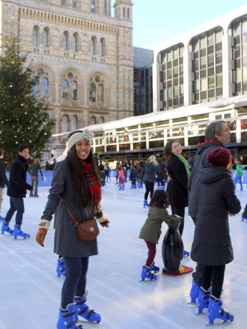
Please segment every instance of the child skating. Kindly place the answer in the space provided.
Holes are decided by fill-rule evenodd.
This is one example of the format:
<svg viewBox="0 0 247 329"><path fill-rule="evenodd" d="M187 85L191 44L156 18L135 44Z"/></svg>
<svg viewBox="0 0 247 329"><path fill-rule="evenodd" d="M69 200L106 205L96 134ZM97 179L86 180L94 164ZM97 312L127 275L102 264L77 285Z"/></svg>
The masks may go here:
<svg viewBox="0 0 247 329"><path fill-rule="evenodd" d="M140 231L139 238L144 239L148 249L148 256L145 264L142 268L141 277L142 281L147 280L157 280L157 275L155 274L159 272L159 267L155 266L154 260L156 253L156 243L157 245L161 234L161 228L163 221L168 225L175 226L181 221L177 218L174 218L169 215L166 208L169 206L168 195L166 191L160 190L156 190L153 195L150 202L150 207L148 212L148 216L143 226Z"/></svg>

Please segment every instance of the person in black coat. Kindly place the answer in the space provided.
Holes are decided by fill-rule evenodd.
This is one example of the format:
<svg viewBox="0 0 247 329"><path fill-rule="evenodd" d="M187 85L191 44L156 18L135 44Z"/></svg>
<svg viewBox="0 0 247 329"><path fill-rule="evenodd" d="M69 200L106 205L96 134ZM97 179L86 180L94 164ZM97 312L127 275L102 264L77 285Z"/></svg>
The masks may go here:
<svg viewBox="0 0 247 329"><path fill-rule="evenodd" d="M204 265L204 269L202 279L202 284L199 294L197 304L199 313L202 313L204 308L208 308L209 323L212 324L215 318L219 318L225 321L233 321L233 316L223 310L222 311L220 298L224 279L225 265L229 263L233 260L233 251L231 241L229 228L228 215L236 215L241 209L241 204L235 194L231 172L227 167L231 164L232 158L231 152L227 149L223 147L219 147L210 151L206 157L210 165L200 168L199 173L198 198L198 205L196 217L197 219L195 227L194 238L191 251L191 256L192 260Z"/></svg>
<svg viewBox="0 0 247 329"><path fill-rule="evenodd" d="M8 179L6 175L6 170L5 165L3 161L4 152L3 149L0 149L0 220L4 220L4 219L1 215L1 209L3 198L3 189L5 185L8 186Z"/></svg>
<svg viewBox="0 0 247 329"><path fill-rule="evenodd" d="M17 150L18 154L10 169L10 176L7 194L10 198L10 207L7 213L4 221L2 227L2 233L6 232L14 235L14 237L20 236L24 238L29 238L30 235L22 232L21 229L24 211L24 201L23 199L26 195L26 190L31 190L34 188L26 182L26 175L28 168L27 160L29 157L29 147L25 144L19 145ZM9 222L11 221L12 217L15 212L16 212L14 231L9 228Z"/></svg>
<svg viewBox="0 0 247 329"><path fill-rule="evenodd" d="M222 147L230 142L230 138L231 134L227 123L221 120L211 122L206 128L205 133L205 141L199 145L195 156L190 161L191 167L191 173L190 177L188 181L188 212L192 219L195 225L197 219L198 201L198 184L200 177L199 171L202 166L208 165L207 158L208 153L215 148ZM195 303L199 293L199 289L202 283L202 274L204 270L204 266L198 262L195 270L192 274L192 285L190 294L192 303Z"/></svg>
<svg viewBox="0 0 247 329"><path fill-rule="evenodd" d="M182 147L180 143L175 140L171 140L165 145L164 152L164 157L167 164L168 181L167 190L169 197L169 202L171 206L172 213L182 217L181 222L179 229L180 235L182 236L184 225L185 207L189 206L188 205L188 192L187 187L188 179L190 175L190 166L186 159L182 155Z"/></svg>

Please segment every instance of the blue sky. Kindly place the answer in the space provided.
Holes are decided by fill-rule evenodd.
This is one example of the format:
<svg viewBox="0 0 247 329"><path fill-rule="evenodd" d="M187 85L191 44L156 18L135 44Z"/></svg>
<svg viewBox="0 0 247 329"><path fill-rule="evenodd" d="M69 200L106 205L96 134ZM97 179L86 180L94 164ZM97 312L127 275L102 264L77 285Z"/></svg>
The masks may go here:
<svg viewBox="0 0 247 329"><path fill-rule="evenodd" d="M169 1L165 0L132 0L133 4L133 46L150 49L154 49L154 46L180 34L218 17L242 6L247 4L247 0L207 0L203 1L193 0L173 0Z"/></svg>

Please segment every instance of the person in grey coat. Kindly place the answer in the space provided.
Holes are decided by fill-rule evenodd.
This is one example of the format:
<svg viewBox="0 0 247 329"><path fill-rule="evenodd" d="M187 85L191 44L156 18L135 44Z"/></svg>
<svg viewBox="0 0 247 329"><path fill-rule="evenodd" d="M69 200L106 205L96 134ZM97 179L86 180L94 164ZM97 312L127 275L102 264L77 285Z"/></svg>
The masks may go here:
<svg viewBox="0 0 247 329"><path fill-rule="evenodd" d="M229 227L228 216L237 214L241 209L241 205L239 200L235 194L231 171L228 168L232 160L232 156L230 151L223 147L219 147L210 151L207 156L208 166L200 168L199 173L200 178L198 188L198 205L196 217L197 218L195 226L194 239L192 244L191 255L192 260L204 265L202 281L197 303L199 313L202 313L204 308L208 308L209 323L212 324L215 318L221 318L224 322L233 320L233 316L225 312L221 307L222 303L220 298L224 280L225 265L233 261L233 250L231 242Z"/></svg>
<svg viewBox="0 0 247 329"><path fill-rule="evenodd" d="M101 194L101 180L97 166L91 148L92 133L86 130L84 131L76 131L69 136L68 143L68 156L62 161L57 163L54 169L52 184L49 193L48 199L41 219L36 237L36 241L42 246L44 246L44 240L51 220L56 210L55 240L54 238L54 252L63 257L65 265L66 277L62 288L61 305L57 325L57 329L62 329L69 328L73 329L82 328L78 324L78 316L82 317L88 321L98 323L101 321L101 315L92 310L90 310L86 303L86 280L89 261L89 257L98 254L97 239L90 241L82 241L78 238L76 229L68 212L67 207L79 223L96 217L102 226L108 227L109 221L100 208Z"/></svg>
<svg viewBox="0 0 247 329"><path fill-rule="evenodd" d="M154 184L157 172L158 172L158 166L159 164L157 160L155 155L151 155L147 160L147 161L143 167L141 174L141 181L143 181L145 185L144 201L143 206L144 207L148 207L149 205L147 200L150 193L150 201L152 197L154 190Z"/></svg>
<svg viewBox="0 0 247 329"><path fill-rule="evenodd" d="M148 249L148 256L145 264L142 268L142 273L141 275L143 282L146 278L150 280L154 280L158 277L153 273L158 273L160 268L154 265L154 260L156 253L156 244L158 243L161 233L161 227L163 222L169 225L174 226L179 224L181 220L175 217L171 217L168 213L166 209L169 205L168 198L168 193L163 190L156 190L154 193L150 202L150 207L148 212L148 216L140 232L139 237L140 239L144 239Z"/></svg>

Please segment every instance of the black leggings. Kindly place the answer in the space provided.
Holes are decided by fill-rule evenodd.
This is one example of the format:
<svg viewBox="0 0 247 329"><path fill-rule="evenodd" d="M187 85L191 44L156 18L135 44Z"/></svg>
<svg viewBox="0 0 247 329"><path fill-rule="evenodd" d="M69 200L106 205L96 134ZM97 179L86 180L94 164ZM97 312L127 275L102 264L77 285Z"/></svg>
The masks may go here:
<svg viewBox="0 0 247 329"><path fill-rule="evenodd" d="M76 258L74 257L64 257L66 276L63 284L61 296L61 308L66 309L68 304L73 303L75 296L79 297L83 296L86 290L86 278L88 267L89 257Z"/></svg>
<svg viewBox="0 0 247 329"><path fill-rule="evenodd" d="M149 193L150 193L150 201L153 195L154 189L154 182L152 181L144 181L145 186L146 190L144 195L144 199L147 201Z"/></svg>
<svg viewBox="0 0 247 329"><path fill-rule="evenodd" d="M202 286L205 290L208 290L212 283L212 295L217 298L220 299L220 297L222 290L224 279L225 265L222 265L218 266L205 266L203 275Z"/></svg>

